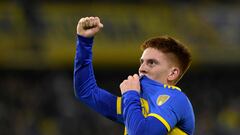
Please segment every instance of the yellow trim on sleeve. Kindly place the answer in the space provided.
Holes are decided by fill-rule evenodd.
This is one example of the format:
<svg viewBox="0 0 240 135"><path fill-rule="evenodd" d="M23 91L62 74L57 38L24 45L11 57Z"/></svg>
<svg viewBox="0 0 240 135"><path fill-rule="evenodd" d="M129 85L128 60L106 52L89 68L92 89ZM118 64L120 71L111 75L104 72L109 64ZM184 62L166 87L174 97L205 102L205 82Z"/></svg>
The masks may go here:
<svg viewBox="0 0 240 135"><path fill-rule="evenodd" d="M156 118L164 124L168 131L169 132L171 128L170 127L170 126L166 120L159 115L154 113L151 113L147 116L151 116Z"/></svg>
<svg viewBox="0 0 240 135"><path fill-rule="evenodd" d="M122 114L121 106L122 98L121 97L117 97L117 114L120 114L118 115Z"/></svg>
<svg viewBox="0 0 240 135"><path fill-rule="evenodd" d="M127 128L125 127L124 131L124 135L128 135Z"/></svg>

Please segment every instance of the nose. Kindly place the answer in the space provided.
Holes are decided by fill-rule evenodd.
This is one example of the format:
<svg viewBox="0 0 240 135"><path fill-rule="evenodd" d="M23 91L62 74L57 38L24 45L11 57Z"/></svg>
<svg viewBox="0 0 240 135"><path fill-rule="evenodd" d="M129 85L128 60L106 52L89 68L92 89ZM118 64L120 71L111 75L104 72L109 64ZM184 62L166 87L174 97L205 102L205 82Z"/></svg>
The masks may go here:
<svg viewBox="0 0 240 135"><path fill-rule="evenodd" d="M143 75L147 74L147 69L145 64L143 63L142 63L139 68L139 74L140 76Z"/></svg>

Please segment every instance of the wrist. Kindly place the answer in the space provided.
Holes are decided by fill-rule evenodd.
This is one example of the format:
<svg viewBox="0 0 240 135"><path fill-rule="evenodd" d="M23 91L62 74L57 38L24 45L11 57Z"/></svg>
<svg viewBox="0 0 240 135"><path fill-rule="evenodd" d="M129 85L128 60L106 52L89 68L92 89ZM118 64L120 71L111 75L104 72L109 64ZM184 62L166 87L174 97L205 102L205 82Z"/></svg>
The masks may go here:
<svg viewBox="0 0 240 135"><path fill-rule="evenodd" d="M122 94L124 98L125 97L130 97L135 96L133 97L140 96L140 93L138 91L134 90L129 90L127 91L126 91Z"/></svg>
<svg viewBox="0 0 240 135"><path fill-rule="evenodd" d="M93 42L94 37L85 37L81 35L77 34L78 41L82 41L86 43L92 44Z"/></svg>
<svg viewBox="0 0 240 135"><path fill-rule="evenodd" d="M133 91L139 93L140 93L140 91L135 89L131 89L127 90L123 90L125 91L121 90L121 93L122 95L126 93L126 92L130 92Z"/></svg>

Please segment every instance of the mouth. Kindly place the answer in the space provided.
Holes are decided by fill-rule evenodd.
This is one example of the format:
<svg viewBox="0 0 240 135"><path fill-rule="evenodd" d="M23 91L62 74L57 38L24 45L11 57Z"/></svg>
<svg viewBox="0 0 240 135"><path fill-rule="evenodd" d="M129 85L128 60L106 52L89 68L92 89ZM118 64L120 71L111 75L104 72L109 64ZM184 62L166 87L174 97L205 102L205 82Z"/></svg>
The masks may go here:
<svg viewBox="0 0 240 135"><path fill-rule="evenodd" d="M139 73L139 76L145 76L143 75L147 76L147 74L145 73Z"/></svg>

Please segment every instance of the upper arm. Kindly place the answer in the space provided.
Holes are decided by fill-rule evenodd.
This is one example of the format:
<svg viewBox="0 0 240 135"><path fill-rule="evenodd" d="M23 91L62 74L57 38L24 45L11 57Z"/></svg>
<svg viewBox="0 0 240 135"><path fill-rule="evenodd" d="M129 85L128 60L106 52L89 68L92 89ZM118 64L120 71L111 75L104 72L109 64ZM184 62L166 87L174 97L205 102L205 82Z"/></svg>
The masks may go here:
<svg viewBox="0 0 240 135"><path fill-rule="evenodd" d="M167 129L164 124L154 117L148 116L145 120L144 126L143 131L139 130L139 134L138 132L137 135L141 135L142 132L143 134L144 135L166 135L168 131L167 130Z"/></svg>

